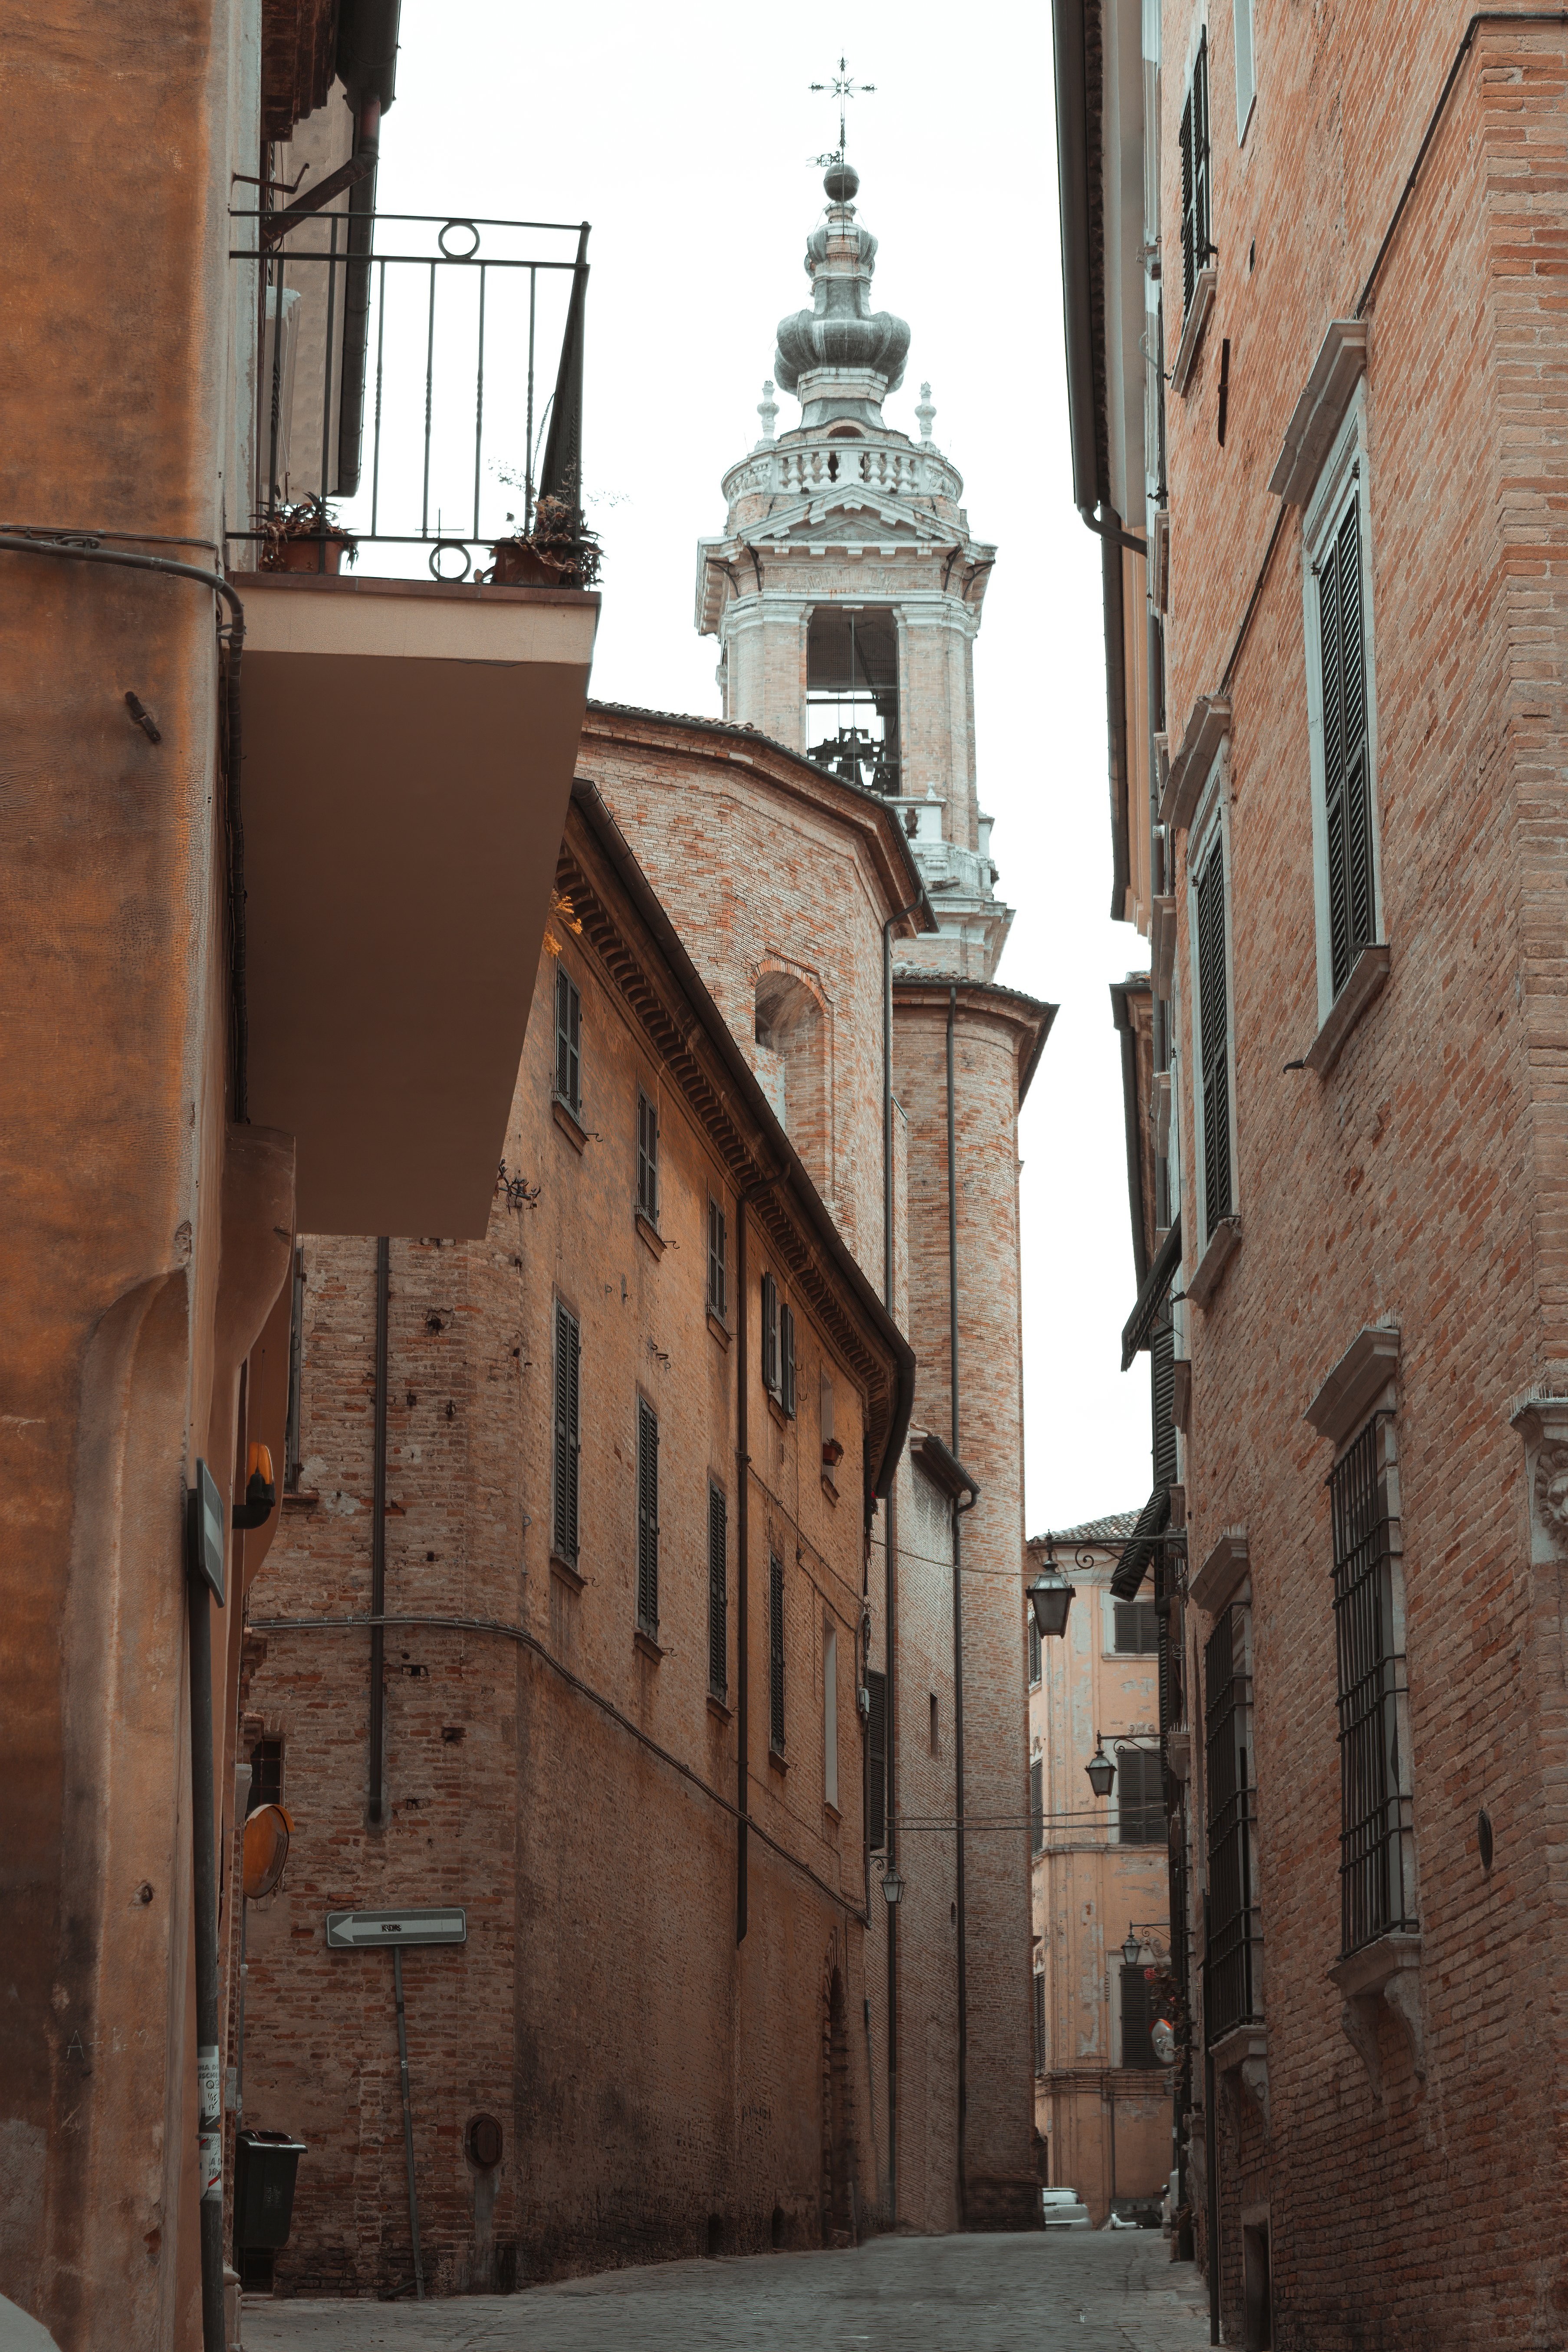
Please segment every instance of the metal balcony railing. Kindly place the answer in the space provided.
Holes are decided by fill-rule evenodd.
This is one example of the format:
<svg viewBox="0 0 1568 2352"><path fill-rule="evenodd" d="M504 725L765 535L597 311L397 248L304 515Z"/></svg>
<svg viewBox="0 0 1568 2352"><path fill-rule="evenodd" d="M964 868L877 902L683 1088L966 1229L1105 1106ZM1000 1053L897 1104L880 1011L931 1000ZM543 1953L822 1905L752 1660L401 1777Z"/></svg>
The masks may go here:
<svg viewBox="0 0 1568 2352"><path fill-rule="evenodd" d="M250 517L226 535L239 562L278 561L280 526L295 546L315 547L318 568L335 570L345 542L388 551L377 571L408 568L391 550L422 548L437 579L465 579L491 543L531 531L542 497L559 499L581 522L583 357L589 226L389 213L236 214L241 242L231 252L256 333L257 363L250 445Z"/></svg>

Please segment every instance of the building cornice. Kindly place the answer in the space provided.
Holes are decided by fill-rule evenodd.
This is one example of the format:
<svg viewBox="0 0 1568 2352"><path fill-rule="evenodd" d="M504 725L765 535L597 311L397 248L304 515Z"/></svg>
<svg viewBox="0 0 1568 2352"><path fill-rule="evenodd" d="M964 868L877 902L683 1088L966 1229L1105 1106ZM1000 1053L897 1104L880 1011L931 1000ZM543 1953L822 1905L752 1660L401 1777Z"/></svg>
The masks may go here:
<svg viewBox="0 0 1568 2352"><path fill-rule="evenodd" d="M896 1013L928 1013L944 1019L956 989L956 1010L970 1018L997 1021L1014 1034L1019 1070L1018 1104L1024 1101L1059 1007L992 982L961 979L937 972L928 975L903 970L893 974L893 992Z"/></svg>

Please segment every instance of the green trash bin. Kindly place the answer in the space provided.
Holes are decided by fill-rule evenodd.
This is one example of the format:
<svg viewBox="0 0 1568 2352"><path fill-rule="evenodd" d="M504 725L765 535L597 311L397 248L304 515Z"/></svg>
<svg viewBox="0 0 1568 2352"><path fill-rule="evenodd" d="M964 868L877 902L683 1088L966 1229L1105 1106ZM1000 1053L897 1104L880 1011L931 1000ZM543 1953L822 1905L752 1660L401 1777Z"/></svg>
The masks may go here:
<svg viewBox="0 0 1568 2352"><path fill-rule="evenodd" d="M289 2234L297 2165L307 2147L286 2132L258 2130L246 2127L237 2133L235 2195L235 2244L237 2249L279 2250L286 2245Z"/></svg>

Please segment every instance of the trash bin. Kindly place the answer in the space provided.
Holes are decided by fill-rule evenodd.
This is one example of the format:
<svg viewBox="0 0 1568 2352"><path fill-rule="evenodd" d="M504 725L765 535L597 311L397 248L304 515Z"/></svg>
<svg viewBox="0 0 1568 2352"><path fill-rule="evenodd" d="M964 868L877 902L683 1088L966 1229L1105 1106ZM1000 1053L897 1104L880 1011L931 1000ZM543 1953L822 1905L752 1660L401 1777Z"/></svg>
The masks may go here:
<svg viewBox="0 0 1568 2352"><path fill-rule="evenodd" d="M280 2249L287 2243L289 2232L297 2166L307 2147L285 2132L243 2128L237 2133L235 2195L235 2245L243 2249Z"/></svg>

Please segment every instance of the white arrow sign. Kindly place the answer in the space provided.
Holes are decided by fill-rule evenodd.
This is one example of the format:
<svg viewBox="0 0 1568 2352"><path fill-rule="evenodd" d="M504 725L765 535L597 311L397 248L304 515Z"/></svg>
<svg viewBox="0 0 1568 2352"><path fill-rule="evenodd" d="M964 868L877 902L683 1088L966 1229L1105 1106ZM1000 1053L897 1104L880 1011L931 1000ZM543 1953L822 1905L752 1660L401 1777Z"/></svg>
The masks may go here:
<svg viewBox="0 0 1568 2352"><path fill-rule="evenodd" d="M330 1948L379 1948L467 1943L466 1910L456 1906L444 1908L407 1908L396 1910L342 1911L327 1914L326 1933Z"/></svg>

